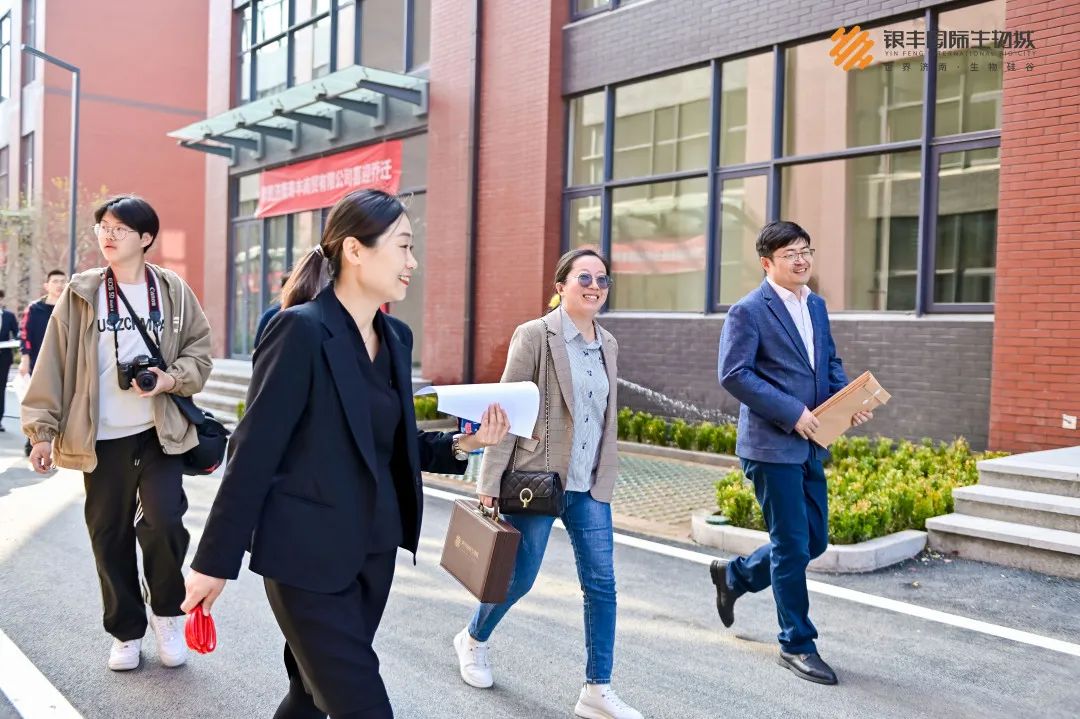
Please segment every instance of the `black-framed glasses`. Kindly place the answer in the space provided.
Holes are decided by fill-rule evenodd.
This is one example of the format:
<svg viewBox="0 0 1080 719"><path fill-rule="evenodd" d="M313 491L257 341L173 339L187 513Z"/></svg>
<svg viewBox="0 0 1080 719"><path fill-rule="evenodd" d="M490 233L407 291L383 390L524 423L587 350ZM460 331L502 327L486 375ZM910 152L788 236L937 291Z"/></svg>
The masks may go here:
<svg viewBox="0 0 1080 719"><path fill-rule="evenodd" d="M132 234L139 234L136 230L122 226L113 226L99 223L92 226L95 236L99 237L111 235L114 239L122 241L126 239Z"/></svg>
<svg viewBox="0 0 1080 719"><path fill-rule="evenodd" d="M583 272L577 275L577 279L580 285L585 288L590 287L595 279L597 286L603 290L609 289L613 283L613 279L607 275L598 275L594 278L592 274L588 272Z"/></svg>
<svg viewBox="0 0 1080 719"><path fill-rule="evenodd" d="M781 259L787 261L785 262L794 263L798 258L808 263L812 260L816 251L815 249L805 249L798 252L793 252L778 256L776 259Z"/></svg>

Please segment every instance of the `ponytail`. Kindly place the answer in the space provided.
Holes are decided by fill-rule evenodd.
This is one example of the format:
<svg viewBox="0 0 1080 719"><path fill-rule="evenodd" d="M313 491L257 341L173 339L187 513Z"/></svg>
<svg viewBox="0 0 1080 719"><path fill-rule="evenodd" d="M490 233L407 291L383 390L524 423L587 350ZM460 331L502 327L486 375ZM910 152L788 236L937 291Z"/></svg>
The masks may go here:
<svg viewBox="0 0 1080 719"><path fill-rule="evenodd" d="M281 293L281 308L284 309L310 301L316 296L329 279L325 267L326 261L320 244L317 246L304 256L291 272L289 279L284 286Z"/></svg>

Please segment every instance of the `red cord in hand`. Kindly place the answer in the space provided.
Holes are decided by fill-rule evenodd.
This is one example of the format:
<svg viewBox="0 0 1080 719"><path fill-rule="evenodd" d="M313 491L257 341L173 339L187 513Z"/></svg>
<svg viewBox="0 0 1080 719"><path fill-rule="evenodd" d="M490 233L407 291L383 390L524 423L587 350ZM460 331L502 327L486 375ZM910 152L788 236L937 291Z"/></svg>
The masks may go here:
<svg viewBox="0 0 1080 719"><path fill-rule="evenodd" d="M211 653L216 647L216 632L212 616L203 614L200 603L188 614L185 626L185 639L189 648L201 654Z"/></svg>

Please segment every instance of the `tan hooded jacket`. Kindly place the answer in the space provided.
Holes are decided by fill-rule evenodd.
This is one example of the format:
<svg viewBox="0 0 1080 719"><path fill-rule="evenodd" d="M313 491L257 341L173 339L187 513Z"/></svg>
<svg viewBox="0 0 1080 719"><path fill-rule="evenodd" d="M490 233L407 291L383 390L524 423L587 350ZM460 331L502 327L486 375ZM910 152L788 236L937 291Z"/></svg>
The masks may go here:
<svg viewBox="0 0 1080 719"><path fill-rule="evenodd" d="M58 466L90 473L97 467L96 442L99 408L98 334L95 328L98 290L104 279L104 267L75 274L62 294L53 312L22 408L22 428L32 442L53 441L54 462ZM177 381L171 393L190 397L201 390L212 369L210 327L196 296L180 276L170 270L147 263L159 283L163 316L170 319L160 337L160 351L167 365L166 372ZM163 451L170 455L182 454L198 444L195 427L188 422L170 397L163 393L152 398L154 423Z"/></svg>

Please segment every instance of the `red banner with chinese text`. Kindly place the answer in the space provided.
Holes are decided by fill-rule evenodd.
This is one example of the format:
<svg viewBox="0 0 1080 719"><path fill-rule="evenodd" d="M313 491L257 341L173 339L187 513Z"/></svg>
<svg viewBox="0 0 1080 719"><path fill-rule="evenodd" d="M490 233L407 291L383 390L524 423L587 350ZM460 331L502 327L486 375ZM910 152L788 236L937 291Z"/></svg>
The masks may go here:
<svg viewBox="0 0 1080 719"><path fill-rule="evenodd" d="M394 193L398 192L401 172L402 146L401 140L394 140L262 172L260 176L259 203L254 216L261 218L318 209L332 205L348 193L358 189L375 188Z"/></svg>

